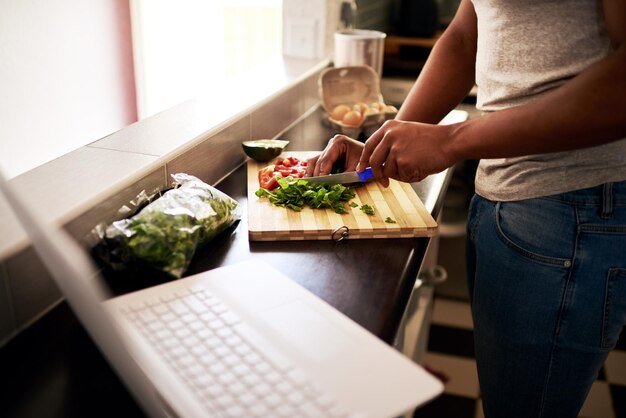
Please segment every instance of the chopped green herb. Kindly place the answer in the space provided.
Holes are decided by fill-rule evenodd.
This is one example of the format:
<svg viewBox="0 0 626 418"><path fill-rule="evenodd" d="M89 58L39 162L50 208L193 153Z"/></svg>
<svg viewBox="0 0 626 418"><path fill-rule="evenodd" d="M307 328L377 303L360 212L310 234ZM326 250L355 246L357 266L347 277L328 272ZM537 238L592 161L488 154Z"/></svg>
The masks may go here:
<svg viewBox="0 0 626 418"><path fill-rule="evenodd" d="M396 223L396 221L389 217L388 216L385 220L386 223L391 223L389 224Z"/></svg>
<svg viewBox="0 0 626 418"><path fill-rule="evenodd" d="M368 215L374 215L374 208L367 204L363 204L359 209Z"/></svg>
<svg viewBox="0 0 626 418"><path fill-rule="evenodd" d="M350 202L349 205L350 207L354 208L358 207L358 204L354 202Z"/></svg>
<svg viewBox="0 0 626 418"><path fill-rule="evenodd" d="M184 173L177 173L172 176L179 187L169 190L146 206L139 212L131 217L116 221L106 227L102 244L103 259L115 269L138 265L142 267L148 266L177 278L181 277L186 270L197 248L212 239L219 233L234 223L239 217L237 209L238 203L227 195L196 178Z"/></svg>
<svg viewBox="0 0 626 418"><path fill-rule="evenodd" d="M295 179L291 177L286 177L277 179L280 187L271 191L260 188L254 193L259 197L266 197L273 205L289 208L295 211L301 211L303 207L308 206L312 208L329 208L340 214L348 213L343 203L355 197L355 192L348 187L339 184L330 186L325 184L311 184L305 179Z"/></svg>

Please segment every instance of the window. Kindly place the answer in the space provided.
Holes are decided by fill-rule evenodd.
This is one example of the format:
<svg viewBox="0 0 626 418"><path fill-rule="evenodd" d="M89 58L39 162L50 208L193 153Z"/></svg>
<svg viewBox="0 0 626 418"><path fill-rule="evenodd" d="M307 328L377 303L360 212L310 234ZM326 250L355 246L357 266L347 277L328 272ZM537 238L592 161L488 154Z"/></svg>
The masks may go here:
<svg viewBox="0 0 626 418"><path fill-rule="evenodd" d="M247 84L238 91L249 91L257 86L244 73L259 65L280 59L282 31L282 0L93 0L89 1L69 0L58 4L10 0L0 2L0 104L0 167L10 177L14 177L120 129L137 120L149 116L192 98L215 97L222 101L225 95L217 90L227 82L240 77ZM257 79L267 80L267 69L256 68Z"/></svg>
<svg viewBox="0 0 626 418"><path fill-rule="evenodd" d="M282 41L282 0L187 0L174 2L167 0L131 0L137 96L139 118L147 117L189 99L219 97L219 87L249 73L253 68L280 57Z"/></svg>

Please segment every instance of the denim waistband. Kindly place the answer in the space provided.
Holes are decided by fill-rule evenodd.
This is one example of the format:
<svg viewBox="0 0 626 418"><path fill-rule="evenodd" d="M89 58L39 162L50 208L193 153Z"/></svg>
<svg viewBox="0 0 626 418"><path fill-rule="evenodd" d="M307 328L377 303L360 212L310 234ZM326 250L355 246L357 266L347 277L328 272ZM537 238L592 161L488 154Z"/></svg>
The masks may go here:
<svg viewBox="0 0 626 418"><path fill-rule="evenodd" d="M545 197L547 199L556 200L576 205L605 205L609 204L612 206L626 206L626 181L615 182L607 183L592 187Z"/></svg>

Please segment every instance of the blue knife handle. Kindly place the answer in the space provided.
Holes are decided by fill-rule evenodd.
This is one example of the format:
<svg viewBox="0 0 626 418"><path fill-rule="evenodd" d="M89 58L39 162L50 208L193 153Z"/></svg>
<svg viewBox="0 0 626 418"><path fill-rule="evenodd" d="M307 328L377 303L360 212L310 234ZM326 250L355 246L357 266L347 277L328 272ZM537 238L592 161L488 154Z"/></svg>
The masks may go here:
<svg viewBox="0 0 626 418"><path fill-rule="evenodd" d="M372 171L371 167L367 167L364 171L360 172L357 172L358 175L361 182L365 182L370 179L374 178L374 175Z"/></svg>

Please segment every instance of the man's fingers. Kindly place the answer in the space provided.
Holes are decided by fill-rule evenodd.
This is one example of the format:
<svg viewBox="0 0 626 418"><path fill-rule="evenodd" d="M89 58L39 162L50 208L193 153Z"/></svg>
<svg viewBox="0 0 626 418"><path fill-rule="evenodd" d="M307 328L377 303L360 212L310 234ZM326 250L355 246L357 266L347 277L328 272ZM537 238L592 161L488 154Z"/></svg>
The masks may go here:
<svg viewBox="0 0 626 418"><path fill-rule="evenodd" d="M310 159L311 163L307 165L307 176L316 176L325 175L330 173L335 162L339 158L340 150L335 141L338 137L337 135L330 139L325 149L317 156Z"/></svg>
<svg viewBox="0 0 626 418"><path fill-rule="evenodd" d="M365 145L358 165L357 167L357 171L361 171L371 165L373 169L372 154L376 151L380 144L388 134L393 125L392 120L386 122L377 130L365 141Z"/></svg>
<svg viewBox="0 0 626 418"><path fill-rule="evenodd" d="M318 160L320 155L318 155L310 158L307 160L307 164L306 177L309 177L314 176L314 171L316 166L317 160Z"/></svg>
<svg viewBox="0 0 626 418"><path fill-rule="evenodd" d="M370 156L378 144L383 133L381 128L380 128L372 134L365 142L363 150L360 157L359 162L356 169L358 171L362 171L369 166L370 166L369 162Z"/></svg>
<svg viewBox="0 0 626 418"><path fill-rule="evenodd" d="M387 162L389 156L390 148L393 142L389 140L390 131L386 131L383 135L375 149L372 152L369 158L369 162L373 172L376 179L380 181L389 177L383 172L384 167ZM386 169L388 173L393 167L391 167ZM391 163L395 165L395 161L388 161Z"/></svg>

